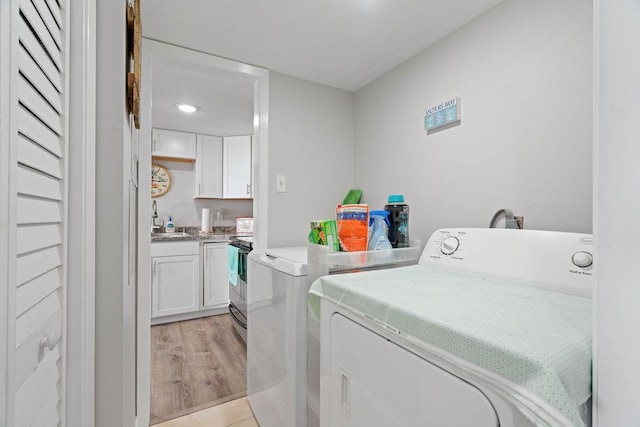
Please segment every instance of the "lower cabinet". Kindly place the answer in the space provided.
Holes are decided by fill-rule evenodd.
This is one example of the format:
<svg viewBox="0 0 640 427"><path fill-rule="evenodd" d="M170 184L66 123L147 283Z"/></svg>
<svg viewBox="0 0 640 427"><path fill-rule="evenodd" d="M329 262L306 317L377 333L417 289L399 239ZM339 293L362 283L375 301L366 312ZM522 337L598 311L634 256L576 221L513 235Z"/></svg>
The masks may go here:
<svg viewBox="0 0 640 427"><path fill-rule="evenodd" d="M213 309L226 309L229 302L227 270L227 243L206 243L202 244L198 241L182 241L176 242L158 241L151 244L151 266L152 270L151 293L151 316L155 324L198 317L198 312L202 310L202 315L211 315Z"/></svg>
<svg viewBox="0 0 640 427"><path fill-rule="evenodd" d="M198 311L200 307L200 290L201 286L199 254L199 241L182 241L180 242L153 242L151 246L151 257L152 279L151 295L152 299L151 310L151 318Z"/></svg>
<svg viewBox="0 0 640 427"><path fill-rule="evenodd" d="M152 317L177 314L199 310L199 255L184 255L182 256L169 256L153 258L152 265Z"/></svg>
<svg viewBox="0 0 640 427"><path fill-rule="evenodd" d="M227 275L227 243L207 243L203 245L204 262L203 275L204 296L203 303L204 308L211 308L226 307L229 302L229 287Z"/></svg>

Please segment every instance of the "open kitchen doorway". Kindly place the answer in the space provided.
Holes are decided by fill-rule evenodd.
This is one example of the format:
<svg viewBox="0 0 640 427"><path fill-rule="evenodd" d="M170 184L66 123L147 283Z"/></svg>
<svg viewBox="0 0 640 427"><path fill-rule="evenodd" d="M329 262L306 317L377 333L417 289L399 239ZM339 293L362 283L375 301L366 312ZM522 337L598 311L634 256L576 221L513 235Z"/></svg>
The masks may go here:
<svg viewBox="0 0 640 427"><path fill-rule="evenodd" d="M189 344L193 348L207 348L207 340L224 341L222 347L232 347L237 344L233 335L217 333L228 329L230 317L227 313L228 297L222 303L220 298L207 300L203 278L206 274L204 264L215 251L226 256L226 244L215 238L232 235L236 217L250 216L254 218L254 242L266 242L267 211L268 83L268 70L203 53L143 38L142 49L141 121L139 144L139 166L140 188L152 188L152 164L161 167L172 179L168 189L155 189L163 196L152 198L150 192L140 191L138 198L138 260L136 379L136 404L138 425L147 426L163 419L157 417L151 418L152 348L171 334L193 332L199 341ZM196 175L202 172L203 161L199 163L189 154L158 149L158 136L163 134L195 140L197 146L203 137L223 146L225 137L250 136L251 168L251 184L247 191L253 197L227 198L217 194L200 195ZM212 245L196 240L182 240L179 254L165 253L167 245L157 254L155 245L152 253L151 232L154 221L157 226L166 226L170 217L177 232L198 233L203 224L202 216L206 208L211 213ZM157 298L158 275L163 272L180 279L180 285L189 288L187 297L179 287L166 291L163 297ZM252 103L248 125L245 118L234 124L234 113L246 111L247 89ZM199 111L188 117L176 109L177 103L192 103ZM244 94L237 99L223 99L223 94L235 89ZM195 409L206 407L206 403L195 401L193 396L176 398L192 402ZM154 331L155 344L151 339L152 324L166 325L180 323L170 330L164 326ZM173 310L167 303L178 299L191 302ZM155 261L170 261L169 265L152 261L152 255L162 256ZM180 414L178 410L165 414L160 417ZM211 246L212 253L204 246Z"/></svg>

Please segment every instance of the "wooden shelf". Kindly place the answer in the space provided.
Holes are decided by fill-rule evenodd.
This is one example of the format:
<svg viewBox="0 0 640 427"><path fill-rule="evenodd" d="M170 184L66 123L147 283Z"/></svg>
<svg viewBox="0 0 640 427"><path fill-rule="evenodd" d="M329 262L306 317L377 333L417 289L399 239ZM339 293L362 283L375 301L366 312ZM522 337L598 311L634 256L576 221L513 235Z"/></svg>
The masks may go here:
<svg viewBox="0 0 640 427"><path fill-rule="evenodd" d="M194 163L196 159L183 158L164 156L155 156L156 155L152 156L153 161L154 160L167 161L181 162L188 163Z"/></svg>

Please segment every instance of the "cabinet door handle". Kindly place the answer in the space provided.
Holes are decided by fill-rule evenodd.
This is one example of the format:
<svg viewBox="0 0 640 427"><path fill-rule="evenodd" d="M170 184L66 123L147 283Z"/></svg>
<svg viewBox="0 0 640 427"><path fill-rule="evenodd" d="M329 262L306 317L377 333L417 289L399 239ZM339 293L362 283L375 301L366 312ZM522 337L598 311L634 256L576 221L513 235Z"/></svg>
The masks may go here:
<svg viewBox="0 0 640 427"><path fill-rule="evenodd" d="M202 186L199 182L198 184L198 195L201 195L202 193Z"/></svg>
<svg viewBox="0 0 640 427"><path fill-rule="evenodd" d="M208 259L208 250L205 246L204 251L204 258L206 262Z"/></svg>
<svg viewBox="0 0 640 427"><path fill-rule="evenodd" d="M157 262L155 259L152 264L152 275L154 276L156 275L157 267Z"/></svg>
<svg viewBox="0 0 640 427"><path fill-rule="evenodd" d="M246 187L246 194L249 195L250 195L250 184L247 184Z"/></svg>
<svg viewBox="0 0 640 427"><path fill-rule="evenodd" d="M46 349L50 350L50 351L54 349L57 343L57 341L56 337L52 332L52 334L45 336L41 337L39 341L39 349L42 350Z"/></svg>

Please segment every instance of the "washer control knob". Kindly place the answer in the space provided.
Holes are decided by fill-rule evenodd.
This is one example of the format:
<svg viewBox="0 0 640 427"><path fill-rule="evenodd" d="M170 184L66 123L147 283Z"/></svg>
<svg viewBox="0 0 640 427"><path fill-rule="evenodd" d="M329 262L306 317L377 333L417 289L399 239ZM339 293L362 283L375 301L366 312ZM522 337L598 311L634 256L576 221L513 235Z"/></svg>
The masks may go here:
<svg viewBox="0 0 640 427"><path fill-rule="evenodd" d="M581 268L585 268L591 266L593 262L593 257L591 253L583 251L573 253L572 260L574 265Z"/></svg>
<svg viewBox="0 0 640 427"><path fill-rule="evenodd" d="M440 247L441 252L445 255L450 255L454 253L459 247L459 242L458 238L450 236L444 239L441 244Z"/></svg>

